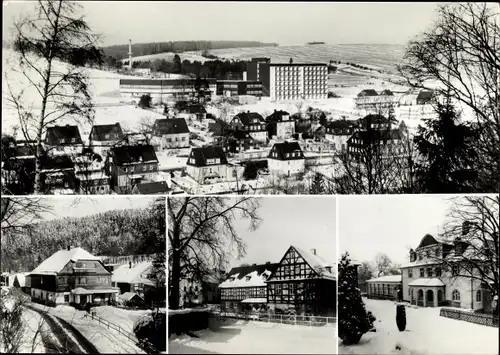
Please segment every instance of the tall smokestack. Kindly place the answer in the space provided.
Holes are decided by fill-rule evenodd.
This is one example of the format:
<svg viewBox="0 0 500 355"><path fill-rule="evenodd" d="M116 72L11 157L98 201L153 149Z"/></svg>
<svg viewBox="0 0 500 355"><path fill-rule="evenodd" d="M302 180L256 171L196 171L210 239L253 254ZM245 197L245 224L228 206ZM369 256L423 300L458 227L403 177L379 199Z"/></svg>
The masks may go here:
<svg viewBox="0 0 500 355"><path fill-rule="evenodd" d="M128 52L129 58L129 71L132 71L132 42L130 38L129 40L129 54Z"/></svg>

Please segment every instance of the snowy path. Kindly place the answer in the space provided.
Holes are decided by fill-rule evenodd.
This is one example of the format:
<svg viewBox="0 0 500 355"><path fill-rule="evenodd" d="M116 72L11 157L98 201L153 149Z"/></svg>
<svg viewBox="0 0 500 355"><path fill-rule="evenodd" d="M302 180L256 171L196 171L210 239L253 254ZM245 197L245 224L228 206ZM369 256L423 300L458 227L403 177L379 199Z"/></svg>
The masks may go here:
<svg viewBox="0 0 500 355"><path fill-rule="evenodd" d="M372 312L377 319L374 323L376 331L364 334L359 344L352 346L339 345L339 353L346 354L440 354L444 355L453 354L498 354L499 347L498 334L498 328L484 326L439 316L440 308L420 308L406 307L407 326L405 332L399 332L396 323L396 305L394 301L363 299L368 310ZM401 350L396 350L396 345L400 346Z"/></svg>
<svg viewBox="0 0 500 355"><path fill-rule="evenodd" d="M205 330L195 333L201 338L194 338L187 335L169 337L168 354L205 353L262 354L266 353L279 354L336 354L336 327L332 326L317 327L299 326L271 323L234 320L226 320L219 329Z"/></svg>

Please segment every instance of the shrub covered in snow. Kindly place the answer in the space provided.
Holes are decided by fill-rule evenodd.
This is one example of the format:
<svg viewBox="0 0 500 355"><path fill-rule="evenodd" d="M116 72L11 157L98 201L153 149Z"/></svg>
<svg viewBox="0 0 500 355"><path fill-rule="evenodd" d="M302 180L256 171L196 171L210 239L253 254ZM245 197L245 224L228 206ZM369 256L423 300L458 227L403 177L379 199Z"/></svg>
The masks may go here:
<svg viewBox="0 0 500 355"><path fill-rule="evenodd" d="M338 335L345 345L355 344L359 342L363 334L367 333L373 326L375 319L371 312L367 312L358 287L357 274L356 267L350 263L349 254L346 252L341 258L338 267L338 317L339 321L338 330Z"/></svg>
<svg viewBox="0 0 500 355"><path fill-rule="evenodd" d="M405 306L401 304L398 304L396 310L396 321L399 331L404 331L406 328L406 315Z"/></svg>
<svg viewBox="0 0 500 355"><path fill-rule="evenodd" d="M169 335L174 334L180 335L183 334L188 334L193 331L202 330L208 328L208 320L211 313L209 309L184 309L186 310L169 311Z"/></svg>
<svg viewBox="0 0 500 355"><path fill-rule="evenodd" d="M133 331L137 338L141 341L147 341L153 345L158 351L166 351L166 341L165 337L166 331L166 312L158 312L154 311L147 315L138 318L134 324Z"/></svg>

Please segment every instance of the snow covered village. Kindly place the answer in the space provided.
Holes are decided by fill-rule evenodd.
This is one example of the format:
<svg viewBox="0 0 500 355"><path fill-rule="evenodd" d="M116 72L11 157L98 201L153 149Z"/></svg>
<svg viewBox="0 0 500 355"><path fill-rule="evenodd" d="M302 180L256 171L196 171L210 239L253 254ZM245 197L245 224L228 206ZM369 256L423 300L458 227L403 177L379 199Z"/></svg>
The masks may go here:
<svg viewBox="0 0 500 355"><path fill-rule="evenodd" d="M125 197L73 198L2 197L1 282L1 335L0 349L2 353L122 353L129 354L166 352L166 318L165 199L139 196L135 198Z"/></svg>
<svg viewBox="0 0 500 355"><path fill-rule="evenodd" d="M169 227L168 253L169 257L169 292L168 309L169 324L168 353L180 353L329 354L337 354L336 323L336 279L335 198L288 197L244 198L212 197L173 197L168 199Z"/></svg>
<svg viewBox="0 0 500 355"><path fill-rule="evenodd" d="M339 323L339 353L346 354L497 354L499 350L498 278L499 274L498 252L499 238L499 195L446 197L422 195L418 196L379 197L370 199L339 197L338 234L339 248L343 253L339 265L338 311ZM357 216L364 215L364 223L360 225Z"/></svg>

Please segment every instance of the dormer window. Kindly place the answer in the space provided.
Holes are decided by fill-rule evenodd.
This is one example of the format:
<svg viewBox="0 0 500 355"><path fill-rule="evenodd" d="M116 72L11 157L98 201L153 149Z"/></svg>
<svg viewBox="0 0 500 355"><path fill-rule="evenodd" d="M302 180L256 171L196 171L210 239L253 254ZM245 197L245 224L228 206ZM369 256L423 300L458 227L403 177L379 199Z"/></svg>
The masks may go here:
<svg viewBox="0 0 500 355"><path fill-rule="evenodd" d="M250 282L251 276L246 276L245 279L248 283L249 280Z"/></svg>

